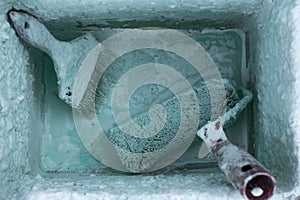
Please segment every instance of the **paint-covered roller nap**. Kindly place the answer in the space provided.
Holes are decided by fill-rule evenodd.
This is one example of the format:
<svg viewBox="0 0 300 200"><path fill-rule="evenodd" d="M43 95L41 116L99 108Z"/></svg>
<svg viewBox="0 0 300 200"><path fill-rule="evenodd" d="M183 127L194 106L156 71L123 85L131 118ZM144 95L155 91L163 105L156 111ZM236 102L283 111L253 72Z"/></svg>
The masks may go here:
<svg viewBox="0 0 300 200"><path fill-rule="evenodd" d="M146 44L150 47L157 47L158 42L153 42L162 37L166 40L171 39L161 33L168 33L180 40L172 40L174 51L177 51L181 41L187 42L194 51L194 57L200 58L201 64L210 67L209 70L199 70L192 74L189 81L184 81L178 74L161 64L156 63L153 71L150 65L144 66L147 70L137 67L128 71L136 74L143 79L147 79L153 75L161 73L168 74L170 79L166 81L173 84L164 86L166 80L157 76L155 82L160 84L157 91L156 103L163 106L164 110L156 106L155 112L142 110L132 116L133 121L140 126L131 126L132 122L127 120L126 115L121 115L118 126L114 124L105 130L100 130L98 124L112 124L114 118L107 116L105 112L110 109L111 105L105 103L106 96L115 95L120 102L119 94L123 93L128 87L122 88L128 79L120 77L120 81L111 79L119 72L110 67L114 71L110 74L109 70L103 69L98 66L113 64L110 60L116 56L111 52L106 52L102 45L97 42L90 33L69 42L57 41L45 27L35 17L23 12L10 11L9 16L18 34L25 42L48 53L53 59L58 80L59 92L59 97L70 105L77 108L73 110L75 119L77 123L77 130L86 148L99 160L106 165L121 171L140 173L159 169L173 162L184 153L194 139L196 130L202 126L210 119L215 119L231 108L237 108L233 116L225 120L228 125L251 100L252 95L244 93L241 97L228 79L213 79L214 62L198 43L196 52L194 48L194 41L175 31L169 30L154 31L150 30L131 30L113 38L112 42L103 43L105 47L112 44L125 47L116 49L124 55L125 50L133 50L134 44L140 49ZM120 44L134 35L139 38L131 38L131 46ZM174 98L167 94L176 92L180 98ZM118 92L110 93L112 87L121 88ZM156 122L153 127L148 125L150 116L150 121ZM101 79L103 73L112 75ZM145 95L154 91L145 89ZM207 75L208 79L202 79L203 74ZM95 105L95 97L100 103ZM186 55L191 58L189 50ZM156 37L150 40L149 36ZM124 100L121 104L130 101ZM181 52L186 50L179 48ZM113 102L114 106L119 102ZM193 59L189 59L193 64ZM178 131L179 127L184 127ZM162 117L165 113L166 118ZM191 89L187 86L191 85ZM104 117L100 116L104 113Z"/></svg>
<svg viewBox="0 0 300 200"><path fill-rule="evenodd" d="M175 161L178 157L174 151L178 151L180 156L189 147L195 136L195 128L199 128L206 124L211 118L211 105L209 93L205 82L198 82L192 87L196 90L197 98L193 104L199 105L200 116L189 116L186 122L181 120L180 113L185 111L182 109L191 109L190 107L182 108L177 98L173 96L168 96L168 92L165 88L161 88L154 93L151 93L151 87L143 89L146 98L156 98L156 102L166 110L156 111L150 108L149 113L145 111L135 114L132 119L133 123L129 120L123 122L120 126L114 125L107 129L104 133L113 144L123 167L126 167L124 171L128 171L138 173L152 171L159 169L166 166ZM212 115L216 117L223 114L223 109L228 110L235 107L240 101L239 97L236 90L228 80L223 80L225 85L226 97L227 102L219 103L219 112ZM101 150L97 151L92 147L93 141L89 141L83 140L90 151L97 156L100 152L106 152L105 147ZM99 110L100 120L103 124L107 118L102 116L107 115L101 110L106 110L107 104L103 103ZM181 95L185 97L184 101L190 101L191 91L183 91ZM251 99L251 93L250 98L244 97L242 103L245 107ZM138 132L133 124L144 124ZM149 120L157 122L153 127L149 127ZM228 125L235 119L230 117L226 119ZM183 124L185 131L181 133L179 129ZM155 120L155 116L162 120ZM164 119L164 112L166 112L166 118ZM115 166L115 164L109 164L109 166ZM195 121L196 126L192 123ZM105 156L102 156L102 161ZM119 168L118 170L123 170Z"/></svg>
<svg viewBox="0 0 300 200"><path fill-rule="evenodd" d="M236 90L228 80L222 79L205 79L201 77L202 73L191 67L193 70L187 73L186 69L178 67L176 71L172 68L160 63L150 63L137 66L125 64L119 61L122 67L118 67L118 62L109 61L117 57L104 52L97 58L98 52L94 53L90 54L85 61L97 60L93 63L103 63L111 67L107 68L99 64L100 68L96 74L95 80L100 77L98 90L95 95L95 89L90 89L97 86L92 84L88 87L90 95L86 96L83 101L83 108L75 109L74 114L78 132L86 148L98 159L103 163L117 170L137 173L153 171L169 165L182 155L194 139L197 128L205 124L208 119L215 118L221 115L229 108L233 107L240 100ZM158 40L167 36L177 37L178 40L171 40L169 44L170 52L182 41L183 35L171 30L161 30L157 31L147 30L128 30L103 42L102 45L111 49L118 49L116 54L126 56L125 52L148 46L158 49L161 45ZM145 110L133 109L138 111L129 117L129 105L142 105L148 102L153 102L151 107L144 106ZM205 65L213 67L212 61L208 60L210 56L206 55ZM91 64L82 64L80 70L85 71ZM203 50L193 54L198 57L203 57ZM94 110L95 106L98 118L94 114L87 111ZM126 46L121 44L130 40L131 44ZM181 73L189 75L189 79L184 78ZM100 102L95 105L94 97ZM74 90L81 86L76 84ZM211 76L210 71L206 69L207 73ZM245 105L252 99L246 100ZM146 53L151 55L151 50ZM130 103L131 96L134 100ZM122 50L119 46L124 47Z"/></svg>

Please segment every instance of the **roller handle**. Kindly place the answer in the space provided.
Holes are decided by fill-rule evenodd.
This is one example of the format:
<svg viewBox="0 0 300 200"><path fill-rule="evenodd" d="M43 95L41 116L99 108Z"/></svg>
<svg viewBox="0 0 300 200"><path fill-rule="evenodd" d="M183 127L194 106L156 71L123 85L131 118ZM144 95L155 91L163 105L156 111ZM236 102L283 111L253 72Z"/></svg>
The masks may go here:
<svg viewBox="0 0 300 200"><path fill-rule="evenodd" d="M219 168L224 172L226 176L233 186L235 188L240 191L240 192L245 199L254 200L265 200L270 198L274 193L277 184L275 179L270 172L263 167L254 157L240 148L232 144L227 138L224 132L220 121L218 120L209 123L199 130L197 134L203 139L206 144L211 150L215 156L218 163Z"/></svg>
<svg viewBox="0 0 300 200"><path fill-rule="evenodd" d="M218 162L219 167L225 174L234 187L239 190L243 197L247 199L256 200L262 200L269 199L274 193L276 186L276 182L273 176L252 156L248 153L234 145L228 140L218 142L213 146L212 151L216 158Z"/></svg>

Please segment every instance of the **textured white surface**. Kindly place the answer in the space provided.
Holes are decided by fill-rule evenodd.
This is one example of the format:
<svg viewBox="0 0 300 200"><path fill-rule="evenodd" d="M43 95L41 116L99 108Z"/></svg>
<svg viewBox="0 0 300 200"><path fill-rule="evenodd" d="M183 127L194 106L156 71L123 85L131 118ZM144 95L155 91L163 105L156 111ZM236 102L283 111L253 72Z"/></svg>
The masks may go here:
<svg viewBox="0 0 300 200"><path fill-rule="evenodd" d="M84 25L96 23L101 25L101 21L98 19L103 19L102 25L106 25L112 21L121 20L119 21L140 20L157 20L169 18L176 19L192 20L199 19L220 19L221 15L223 20L230 19L242 13L247 14L251 14L255 9L261 7L262 1L258 0L250 0L246 1L236 0L205 0L207 1L199 0L180 1L176 0L150 0L126 0L89 0L75 1L71 0L59 1L59 6L51 0L38 1L32 0L21 0L14 6L17 8L21 8L31 12L37 16L42 18L46 21L63 19L63 23L66 22L77 23L77 25ZM222 13L233 13L230 15L222 15ZM205 12L205 14L201 14L201 12Z"/></svg>
<svg viewBox="0 0 300 200"><path fill-rule="evenodd" d="M32 0L24 1L8 1L0 3L0 93L0 180L0 197L4 199L16 198L31 199L128 199L166 199L170 198L179 199L240 199L238 192L231 188L222 175L200 173L147 176L104 175L93 177L55 178L51 179L25 175L29 172L37 173L29 167L28 134L32 131L30 118L32 113L33 98L27 52L21 44L6 20L6 12L13 6L29 11L47 21L54 23L58 20L75 25L77 20L85 25L91 23L98 18L103 19L103 24L109 24L109 20L156 19L163 19L162 14L169 18L178 18L193 19L197 18L218 19L223 14L225 20L235 19L241 13L252 15L249 19L253 26L249 31L252 55L250 59L255 87L258 97L255 102L257 106L254 112L255 124L256 157L268 168L273 172L279 183L279 189L273 199L293 199L300 194L299 186L299 161L300 155L299 148L300 140L299 136L300 128L300 88L300 49L299 0L264 0L264 8L260 11L261 1L244 1L240 0L222 1L213 0L205 1L196 0L188 1L177 1L172 0L162 1L123 1L115 0L111 1L89 0L76 1ZM206 10L214 11L199 15Z"/></svg>
<svg viewBox="0 0 300 200"><path fill-rule="evenodd" d="M57 198L70 199L129 199L171 199L198 199L202 200L209 199L240 199L239 193L224 183L224 175L220 173L214 174L195 174L185 175L163 175L145 176L141 175L137 176L102 176L81 178L81 180L77 179L66 179L54 180L50 182L38 177L33 180L36 184L33 190L26 192L26 198L34 200L37 199L53 199ZM200 185L198 180L204 181L207 185ZM215 188L213 193L211 192L211 188ZM226 194L226 196L220 194Z"/></svg>
<svg viewBox="0 0 300 200"><path fill-rule="evenodd" d="M6 20L6 16L1 9L6 7L0 4L0 61L0 138L0 183L1 187L0 198L4 198L8 193L16 193L19 182L19 178L22 174L26 174L29 170L28 159L28 135L30 131L30 106L32 103L32 98L31 79L28 64L28 53L20 43L17 37Z"/></svg>
<svg viewBox="0 0 300 200"><path fill-rule="evenodd" d="M297 164L299 157L297 150L298 143L296 143L297 132L295 131L295 127L299 126L299 115L298 120L292 117L294 112L299 110L299 104L296 103L293 94L299 93L299 86L295 85L295 80L300 79L296 76L296 71L300 71L294 61L294 51L291 47L294 45L295 37L299 37L299 32L295 32L295 24L299 23L293 16L291 11L295 5L295 0L290 0L286 1L274 1L270 4L266 4L263 10L256 18L257 35L251 35L257 39L256 44L253 45L255 49L253 71L256 80L255 85L257 96L254 113L255 113L255 142L256 156L274 175L278 181L278 185L284 190L289 190L294 188L299 178L299 170Z"/></svg>

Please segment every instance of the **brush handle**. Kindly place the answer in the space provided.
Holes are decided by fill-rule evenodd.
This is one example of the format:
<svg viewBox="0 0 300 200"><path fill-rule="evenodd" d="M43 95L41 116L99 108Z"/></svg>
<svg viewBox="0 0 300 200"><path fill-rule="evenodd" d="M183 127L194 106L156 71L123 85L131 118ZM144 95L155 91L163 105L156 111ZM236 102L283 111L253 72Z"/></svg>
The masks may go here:
<svg viewBox="0 0 300 200"><path fill-rule="evenodd" d="M59 97L64 101L73 107L73 98L72 98L74 82L78 71L81 65L90 52L99 44L92 35L88 33L69 42L60 41L55 38L41 22L39 22L37 18L27 13L18 11L9 11L9 18L12 24L18 35L22 40L30 45L43 51L49 55L52 59L54 64L54 68L57 76L58 84ZM84 76L81 80L79 76L78 81L82 84L88 85L91 80L86 78L87 77L89 78L93 72L89 72L89 74ZM88 88L84 87L83 88L80 93L83 97ZM94 69L92 65L90 68ZM85 72L80 74L86 74Z"/></svg>
<svg viewBox="0 0 300 200"><path fill-rule="evenodd" d="M58 50L60 49L64 49L68 46L67 42L58 41L48 30L45 25L44 25L38 21L38 19L31 15L24 12L12 11L10 12L9 13L9 17L18 35L22 40L28 44L45 52L51 56L53 58L61 57L64 55Z"/></svg>
<svg viewBox="0 0 300 200"><path fill-rule="evenodd" d="M254 200L262 200L269 199L273 194L275 190L276 186L276 181L274 177L251 155L240 148L232 144L227 138L224 131L222 126L220 120L218 120L209 123L199 130L197 134L202 138L208 147L212 151L215 156L218 163L219 168L223 171L228 179L235 188L238 189L244 198Z"/></svg>

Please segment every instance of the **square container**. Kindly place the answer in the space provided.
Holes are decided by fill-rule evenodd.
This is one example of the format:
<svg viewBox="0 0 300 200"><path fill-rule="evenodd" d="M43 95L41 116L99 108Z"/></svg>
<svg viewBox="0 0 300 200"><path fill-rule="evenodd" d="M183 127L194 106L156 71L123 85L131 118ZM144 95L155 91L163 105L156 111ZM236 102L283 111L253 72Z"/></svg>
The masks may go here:
<svg viewBox="0 0 300 200"><path fill-rule="evenodd" d="M234 125L227 130L229 138L236 144L248 151L273 173L279 185L274 199L295 199L299 194L299 177L300 89L300 24L296 22L300 17L300 0L294 0L254 0L244 1L240 0L220 1L214 0L202 1L198 0L184 1L175 0L157 1L129 1L83 0L79 1L28 0L0 2L0 58L1 62L0 79L0 176L1 180L0 197L14 199L201 199L241 199L240 194L231 187L226 178L216 167L214 159L209 157L201 160L197 158L200 140L194 142L187 152L175 162L165 169L152 173L133 175L114 171L102 165L86 151L77 135L72 119L71 109L58 98L56 80L51 59L45 54L21 42L8 22L6 13L12 8L29 12L38 17L58 39L69 40L81 35L85 32L91 32L100 42L121 29L155 27L174 29L181 31L198 41L212 56L223 76L237 85L246 87L254 93L254 99Z"/></svg>

